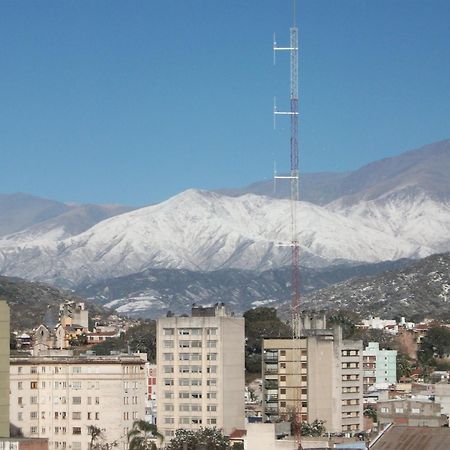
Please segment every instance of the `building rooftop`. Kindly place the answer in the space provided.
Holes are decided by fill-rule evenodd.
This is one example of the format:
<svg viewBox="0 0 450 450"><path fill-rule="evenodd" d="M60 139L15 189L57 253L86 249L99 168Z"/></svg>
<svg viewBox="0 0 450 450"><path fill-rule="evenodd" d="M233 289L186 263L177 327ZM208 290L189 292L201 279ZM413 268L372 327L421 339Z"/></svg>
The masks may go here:
<svg viewBox="0 0 450 450"><path fill-rule="evenodd" d="M420 427L398 426L392 426L381 435L369 448L372 450L448 450L450 447L450 428L446 427Z"/></svg>

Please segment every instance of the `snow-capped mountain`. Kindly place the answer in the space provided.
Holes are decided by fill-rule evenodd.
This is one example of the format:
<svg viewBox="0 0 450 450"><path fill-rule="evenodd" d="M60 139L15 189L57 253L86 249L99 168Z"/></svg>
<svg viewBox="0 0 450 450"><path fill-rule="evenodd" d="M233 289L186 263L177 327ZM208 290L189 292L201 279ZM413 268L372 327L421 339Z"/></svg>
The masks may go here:
<svg viewBox="0 0 450 450"><path fill-rule="evenodd" d="M37 222L35 215L26 214L23 223L32 222L31 226L15 226L18 231L0 237L0 273L69 286L127 275L153 268L183 269L195 271L210 271L230 268L262 271L290 264L290 249L284 245L290 241L290 200L251 194L234 196L198 190L188 190L162 203L119 214L120 210L103 213L113 217L104 219L83 210L79 217L73 209L45 203L42 207L47 218ZM423 257L431 254L450 250L450 187L447 168L450 164L450 141L444 141L399 156L370 164L350 174L332 177L332 184L342 195L333 197L326 205L299 201L297 209L302 264L314 267L346 262L360 263ZM326 178L321 177L319 185L326 185Z"/></svg>
<svg viewBox="0 0 450 450"><path fill-rule="evenodd" d="M289 248L281 246L290 240L290 202L251 194L234 198L204 191L188 190L160 204L143 208L102 221L80 234L61 240L51 232L27 239L26 230L0 239L0 265L2 273L37 280L74 285L82 281L110 278L142 271L148 268L172 268L205 271L227 268L254 269L263 270L288 264L290 260ZM428 199L404 206L400 203L392 207L395 211L388 224L383 218L388 214L386 205L381 206L374 202L361 209L338 209L335 204L328 208L302 202L298 206L299 239L302 247L302 263L308 265L326 265L337 261L372 262L424 256L442 250L442 238L450 235L450 206ZM434 227L428 235L421 235L425 216ZM408 234L403 235L397 231L405 228L407 223ZM438 234L433 234L438 226L442 228Z"/></svg>

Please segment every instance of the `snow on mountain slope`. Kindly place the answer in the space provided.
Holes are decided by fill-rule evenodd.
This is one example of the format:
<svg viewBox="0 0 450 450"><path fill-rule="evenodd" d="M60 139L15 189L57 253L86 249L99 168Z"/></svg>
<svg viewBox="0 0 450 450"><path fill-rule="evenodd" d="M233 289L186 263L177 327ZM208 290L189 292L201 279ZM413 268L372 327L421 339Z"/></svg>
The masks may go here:
<svg viewBox="0 0 450 450"><path fill-rule="evenodd" d="M450 251L450 203L435 200L417 189L406 189L395 191L374 200L363 201L348 207L343 206L339 201L329 205L325 208L341 214L355 222L368 227L374 228L386 234L404 239L420 248L431 247L435 252Z"/></svg>
<svg viewBox="0 0 450 450"><path fill-rule="evenodd" d="M182 268L207 271L223 268L244 268L261 270L288 264L290 260L289 248L277 246L290 240L290 201L250 195L234 198L204 191L188 190L160 204L143 208L102 221L79 235L61 241L48 235L46 242L41 239L25 242L16 236L8 236L0 240L0 271L5 274L72 285L81 281L109 278L138 272L148 268ZM429 254L434 251L432 241L419 247L415 242L384 229L380 230L368 220L356 219L346 214L301 201L298 210L299 235L304 264L324 264L339 260L374 262Z"/></svg>

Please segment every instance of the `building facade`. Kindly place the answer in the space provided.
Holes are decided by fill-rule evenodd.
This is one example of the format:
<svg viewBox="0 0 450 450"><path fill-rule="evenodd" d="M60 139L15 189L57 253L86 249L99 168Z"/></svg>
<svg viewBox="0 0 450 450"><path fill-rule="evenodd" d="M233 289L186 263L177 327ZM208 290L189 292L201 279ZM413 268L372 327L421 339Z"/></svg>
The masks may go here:
<svg viewBox="0 0 450 450"><path fill-rule="evenodd" d="M100 429L107 442L117 443L117 449L126 449L128 432L131 428L134 420L144 419L145 411L146 380L144 367L146 362L140 357L129 355L105 356L86 355L77 357L32 357L11 359L11 381L10 412L11 422L22 431L25 437L48 438L50 450L68 449L77 450L88 450L91 439L90 430L92 426Z"/></svg>
<svg viewBox="0 0 450 450"><path fill-rule="evenodd" d="M9 429L10 425L9 414L9 386L10 382L9 377L10 336L10 312L8 304L4 301L0 301L0 437L9 437Z"/></svg>
<svg viewBox="0 0 450 450"><path fill-rule="evenodd" d="M441 427L448 424L448 418L442 414L441 405L432 400L422 399L409 398L405 399L393 399L378 403L378 421L381 427L385 426L390 423L403 426L428 427Z"/></svg>
<svg viewBox="0 0 450 450"><path fill-rule="evenodd" d="M380 349L378 342L369 342L367 347L363 351L364 383L364 392L368 392L371 387L377 384L394 384L397 382L396 365L397 351Z"/></svg>
<svg viewBox="0 0 450 450"><path fill-rule="evenodd" d="M332 330L326 329L325 317L302 318L302 330L300 339L285 338L263 339L262 377L263 381L263 421L276 422L282 420L289 420L295 410L300 412L302 421L312 422L316 420L324 420L327 432L340 432L363 430L362 363L362 341L353 341L343 340L341 330L338 326Z"/></svg>
<svg viewBox="0 0 450 450"><path fill-rule="evenodd" d="M244 399L245 373L244 350L245 339L244 334L244 318L231 315L227 313L223 304L218 304L212 307L192 307L192 317L168 317L157 320L157 374L156 378L158 399L157 408L157 428L165 437L166 441L172 437L177 429L198 429L202 427L216 427L222 429L225 434L230 434L235 428L244 428Z"/></svg>

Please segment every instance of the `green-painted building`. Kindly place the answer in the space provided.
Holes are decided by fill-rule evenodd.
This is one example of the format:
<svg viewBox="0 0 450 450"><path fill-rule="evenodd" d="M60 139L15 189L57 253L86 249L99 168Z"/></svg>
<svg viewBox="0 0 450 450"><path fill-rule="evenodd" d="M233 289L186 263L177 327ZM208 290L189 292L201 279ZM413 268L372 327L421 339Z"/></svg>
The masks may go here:
<svg viewBox="0 0 450 450"><path fill-rule="evenodd" d="M9 379L9 364L10 352L9 348L10 334L10 311L6 301L0 301L0 438L5 437L9 437L9 394L10 390Z"/></svg>

